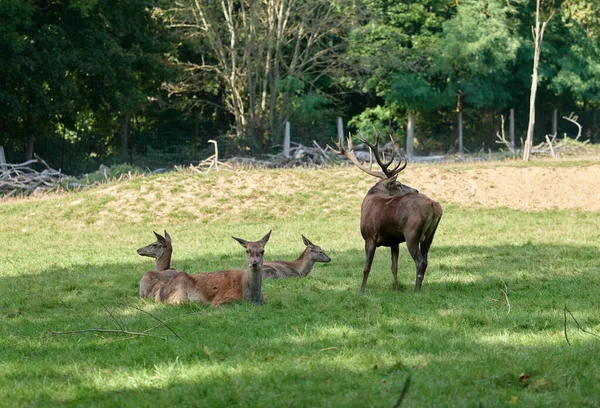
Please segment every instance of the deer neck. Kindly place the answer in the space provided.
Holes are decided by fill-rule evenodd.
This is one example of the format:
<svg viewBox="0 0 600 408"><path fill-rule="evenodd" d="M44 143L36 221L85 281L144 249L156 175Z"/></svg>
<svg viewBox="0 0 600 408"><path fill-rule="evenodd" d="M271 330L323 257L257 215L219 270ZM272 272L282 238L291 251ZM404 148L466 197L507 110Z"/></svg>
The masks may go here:
<svg viewBox="0 0 600 408"><path fill-rule="evenodd" d="M315 262L311 257L309 248L307 246L299 258L291 262L292 265L297 271L300 276L305 276L309 274L313 267Z"/></svg>
<svg viewBox="0 0 600 408"><path fill-rule="evenodd" d="M160 257L156 259L156 271L163 271L169 269L170 269L170 264L172 252L172 248L166 248L164 252Z"/></svg>
<svg viewBox="0 0 600 408"><path fill-rule="evenodd" d="M251 302L258 304L262 304L263 299L262 290L262 265L257 267L252 267L248 266L246 270L246 281L243 290L243 295L245 300Z"/></svg>

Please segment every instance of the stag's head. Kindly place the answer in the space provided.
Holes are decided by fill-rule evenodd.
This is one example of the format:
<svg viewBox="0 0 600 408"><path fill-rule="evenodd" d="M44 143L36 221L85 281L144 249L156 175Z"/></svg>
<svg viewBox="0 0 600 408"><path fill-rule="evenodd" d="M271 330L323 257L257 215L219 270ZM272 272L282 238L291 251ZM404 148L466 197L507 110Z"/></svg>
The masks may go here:
<svg viewBox="0 0 600 408"><path fill-rule="evenodd" d="M348 139L348 148L344 147L342 137L335 144L339 150L329 147L335 154L344 156L348 159L357 167L361 170L370 175L381 179L370 189L368 194L384 194L394 196L417 192L419 191L397 181L398 174L406 168L408 161L404 155L399 153L396 159L396 150L392 153L389 159L386 159L384 153L379 151L379 140L380 134L376 130L376 139L374 145L366 141L361 131L359 131L361 142L367 145L370 150L370 162L368 168L359 162L354 152L354 150L351 134ZM373 155L382 171L373 170L372 166L373 162ZM390 135L392 146L395 145L392 136Z"/></svg>

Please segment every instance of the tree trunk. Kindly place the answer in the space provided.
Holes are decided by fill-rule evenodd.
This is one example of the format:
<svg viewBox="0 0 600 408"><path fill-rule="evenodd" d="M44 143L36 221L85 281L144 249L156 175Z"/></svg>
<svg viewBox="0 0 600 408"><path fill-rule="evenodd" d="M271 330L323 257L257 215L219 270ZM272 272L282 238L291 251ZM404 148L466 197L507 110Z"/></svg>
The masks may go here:
<svg viewBox="0 0 600 408"><path fill-rule="evenodd" d="M33 157L33 152L34 148L35 136L36 120L34 115L30 112L28 112L27 121L27 141L24 158L25 161L30 161Z"/></svg>
<svg viewBox="0 0 600 408"><path fill-rule="evenodd" d="M535 122L535 103L538 81L538 71L539 61L544 32L547 22L551 19L552 15L540 26L539 13L540 15L540 0L536 0L536 19L535 26L532 30L534 39L534 56L532 76L532 81L530 97L529 119L526 139L523 148L523 160L528 162L533 142L533 134Z"/></svg>
<svg viewBox="0 0 600 408"><path fill-rule="evenodd" d="M123 155L126 155L128 150L129 134L130 114L126 114L121 117L120 122L120 127L119 131L120 139L120 147Z"/></svg>

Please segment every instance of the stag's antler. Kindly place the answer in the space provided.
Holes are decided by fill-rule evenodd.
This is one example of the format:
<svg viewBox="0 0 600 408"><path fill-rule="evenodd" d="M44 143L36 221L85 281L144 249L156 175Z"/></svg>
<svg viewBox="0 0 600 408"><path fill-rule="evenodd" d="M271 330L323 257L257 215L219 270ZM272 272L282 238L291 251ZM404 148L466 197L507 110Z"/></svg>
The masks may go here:
<svg viewBox="0 0 600 408"><path fill-rule="evenodd" d="M354 153L353 148L352 136L349 133L348 142L348 150L344 149L342 136L340 136L339 141L335 143L339 150L335 150L335 149L328 145L331 150L334 154L341 155L345 156L348 159L357 167L361 170L368 174L382 179L386 179L388 177L385 173L372 170L371 168L366 168L359 162Z"/></svg>
<svg viewBox="0 0 600 408"><path fill-rule="evenodd" d="M347 158L356 166L361 170L370 175L383 179L388 179L394 177L406 168L408 162L405 156L401 154L397 165L391 170L387 168L395 161L395 153L393 153L389 161L385 161L385 157L379 155L378 145L380 133L376 130L376 140L374 145L373 145L366 141L364 136L359 129L359 134L362 142L366 144L370 150L370 164L369 168L364 167L358 160L355 155L353 149L352 137L349 134L348 143L348 150L344 149L342 137L335 144L339 150L337 151L330 146L328 147L336 154L343 155ZM382 172L372 170L372 160L373 154L382 171ZM391 135L389 136L394 146L394 141Z"/></svg>
<svg viewBox="0 0 600 408"><path fill-rule="evenodd" d="M393 152L389 161L385 161L385 158L383 154L379 154L378 144L380 135L379 131L375 130L376 134L376 140L374 144L367 142L364 136L359 129L359 133L361 137L361 141L369 147L372 155L374 154L376 160L379 165L387 178L391 178L400 173L407 165L408 161L404 155L399 154L399 160L397 164L393 169L389 170L388 168L395 160L395 153ZM395 144L392 135L390 133L390 139L393 147Z"/></svg>

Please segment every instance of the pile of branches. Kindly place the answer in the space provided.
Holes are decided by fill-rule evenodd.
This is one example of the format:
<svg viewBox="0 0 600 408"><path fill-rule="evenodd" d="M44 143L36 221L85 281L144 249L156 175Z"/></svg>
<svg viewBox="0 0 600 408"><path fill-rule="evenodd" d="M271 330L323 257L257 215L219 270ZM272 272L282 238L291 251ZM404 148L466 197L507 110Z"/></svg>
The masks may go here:
<svg viewBox="0 0 600 408"><path fill-rule="evenodd" d="M313 147L307 146L301 144L291 143L295 146L290 147L288 156L282 153L277 155L272 155L271 160L273 167L280 168L309 167L322 166L330 161L330 157L327 152L328 147L322 148L317 142L313 140Z"/></svg>
<svg viewBox="0 0 600 408"><path fill-rule="evenodd" d="M83 187L77 180L60 172L52 168L42 159L36 155L34 159L18 164L10 164L4 163L0 164L0 196L8 197L16 195L28 195L39 192L46 191L69 190ZM40 171L33 168L34 164L44 168Z"/></svg>
<svg viewBox="0 0 600 408"><path fill-rule="evenodd" d="M590 149L589 140L582 142L578 141L582 134L582 127L578 122L578 116L572 113L568 116L563 116L562 119L566 120L576 125L578 129L578 133L574 139L569 138L565 132L563 139L557 137L557 134L545 135L545 141L532 147L531 152L532 155L557 157L561 155L573 155L584 154ZM502 134L498 133L496 143L504 144L512 155L518 154L519 150L512 146L510 142L506 139L504 131L504 116L502 116ZM520 144L523 145L522 139Z"/></svg>
<svg viewBox="0 0 600 408"><path fill-rule="evenodd" d="M560 154L566 155L581 154L587 150L589 140L582 142L578 142L578 140L581 136L582 132L582 127L578 122L578 117L572 113L568 116L563 116L562 118L574 124L578 127L578 131L577 136L573 139L568 138L565 132L563 140L557 138L557 134L549 135L545 135L545 141L537 145L532 147L531 152L532 154L543 155L548 155L555 157Z"/></svg>

